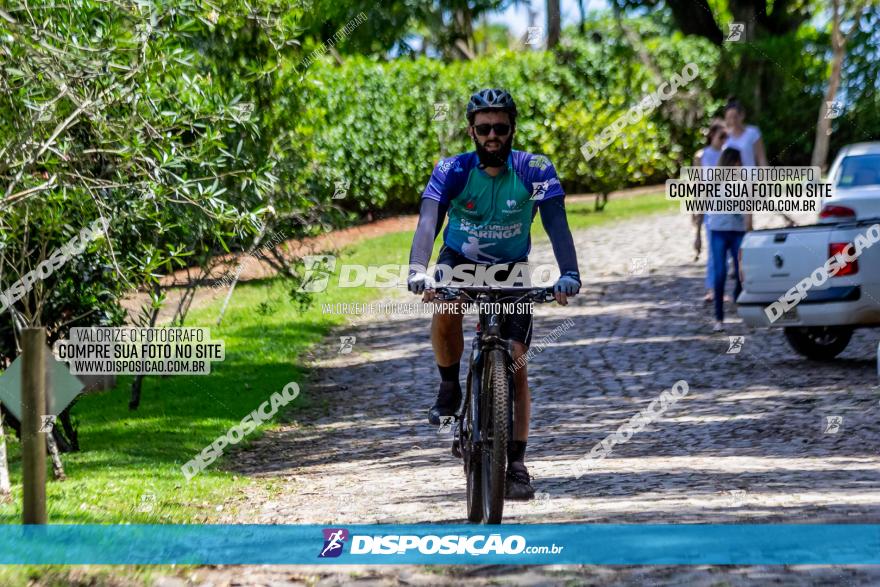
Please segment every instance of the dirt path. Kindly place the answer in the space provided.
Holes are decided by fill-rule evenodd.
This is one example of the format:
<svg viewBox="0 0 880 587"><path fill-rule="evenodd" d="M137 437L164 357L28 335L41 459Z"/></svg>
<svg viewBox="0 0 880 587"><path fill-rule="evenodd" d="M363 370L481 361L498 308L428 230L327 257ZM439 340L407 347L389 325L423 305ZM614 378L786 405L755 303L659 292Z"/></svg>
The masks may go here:
<svg viewBox="0 0 880 587"><path fill-rule="evenodd" d="M873 331L860 331L838 361L830 364L807 363L789 349L779 331L749 330L736 319L726 334L712 334L709 308L702 304L702 263L692 263L687 217L671 215L632 220L575 234L587 291L568 307L544 306L536 312L535 341L569 318L576 324L529 363L534 402L527 462L544 499L507 505L504 520L513 523L733 523L868 523L880 521L880 460L876 422L880 412L877 397ZM447 523L464 521L465 484L460 465L449 453L449 439L424 423L426 409L432 403L437 377L429 342L427 316L377 316L336 332L312 357L311 382L304 390L322 407L296 415L297 421L267 434L236 459L235 472L271 481L271 491L262 483L225 504L226 522L346 525L358 523ZM247 567L199 570L195 583L219 585L317 584L581 584L761 585L766 584L878 584L880 569L807 567L595 567L370 568ZM679 379L687 380L691 392L664 415L577 479L572 468L601 440ZM553 253L545 243L533 251L532 262L550 262ZM351 353L340 353L339 335L356 336ZM745 336L740 353L728 353L733 334ZM840 417L840 428L829 432L828 417ZM465 323L469 341L473 319Z"/></svg>

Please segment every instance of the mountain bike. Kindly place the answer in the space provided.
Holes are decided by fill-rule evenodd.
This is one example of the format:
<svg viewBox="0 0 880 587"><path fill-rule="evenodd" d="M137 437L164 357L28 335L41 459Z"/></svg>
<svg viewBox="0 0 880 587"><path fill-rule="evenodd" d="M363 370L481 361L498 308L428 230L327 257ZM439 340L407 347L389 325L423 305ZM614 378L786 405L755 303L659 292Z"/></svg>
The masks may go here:
<svg viewBox="0 0 880 587"><path fill-rule="evenodd" d="M505 303L543 303L555 300L552 288L527 287L461 286L435 288L435 299L439 301L458 301L478 303L479 315L470 357L464 401L454 431L453 454L462 459L467 482L467 517L470 522L500 524L503 514L506 475L507 445L512 433L515 395L512 343L501 336L501 325L505 316L499 311Z"/></svg>

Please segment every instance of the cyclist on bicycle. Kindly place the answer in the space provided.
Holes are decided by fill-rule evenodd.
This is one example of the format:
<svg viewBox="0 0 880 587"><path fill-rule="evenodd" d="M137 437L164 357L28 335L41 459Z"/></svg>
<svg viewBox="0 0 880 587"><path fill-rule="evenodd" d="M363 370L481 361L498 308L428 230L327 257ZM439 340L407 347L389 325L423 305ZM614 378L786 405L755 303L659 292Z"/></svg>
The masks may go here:
<svg viewBox="0 0 880 587"><path fill-rule="evenodd" d="M419 220L411 249L408 289L430 301L434 282L444 278L439 268L433 279L426 273L433 245L447 215L448 219L437 264L452 268L465 264L494 268L501 280L506 280L516 264L526 262L530 246L530 227L538 210L556 257L561 276L554 286L555 300L564 306L581 286L576 254L564 207L564 194L554 167L547 157L512 149L517 113L514 101L508 92L498 89L484 89L472 95L467 106L468 133L474 142L475 151L457 155L438 162L422 195ZM430 424L439 425L442 417L456 415L462 401L459 371L463 349L462 312L434 313L431 330L432 344L441 379L438 396L428 415ZM524 365L514 375L516 389L513 440L508 443L506 499L529 500L535 495L524 461L530 414L530 397L526 369ZM526 354L531 337L532 316L529 311L506 315L502 327L502 335L513 342L513 361Z"/></svg>

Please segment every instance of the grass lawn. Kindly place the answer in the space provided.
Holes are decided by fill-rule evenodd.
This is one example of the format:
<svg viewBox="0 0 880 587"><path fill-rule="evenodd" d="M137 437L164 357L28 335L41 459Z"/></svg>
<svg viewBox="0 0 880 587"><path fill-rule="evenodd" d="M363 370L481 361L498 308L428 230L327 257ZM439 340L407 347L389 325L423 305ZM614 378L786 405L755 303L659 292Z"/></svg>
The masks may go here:
<svg viewBox="0 0 880 587"><path fill-rule="evenodd" d="M303 350L322 340L332 326L343 323L344 315L322 315L320 303L370 300L374 292L364 289L338 289L330 286L305 313L288 301L289 281L276 279L238 285L220 328L214 326L221 300L192 311L186 325L211 327L211 338L225 341L225 361L214 363L209 376L152 376L145 378L140 409L132 413L127 407L131 377L123 377L115 390L80 397L71 414L79 424L80 452L62 455L68 480L48 483L48 516L52 523L165 523L206 522L217 516L216 504L247 481L224 471L221 461L187 482L179 469L206 446L291 381L304 382L296 361ZM411 234L395 233L360 243L343 257L346 262L367 264L406 263ZM10 434L10 471L14 490L12 502L0 505L0 523L19 523L21 493L20 446ZM298 406L315 401L303 386L299 397L287 409L288 417L294 415Z"/></svg>
<svg viewBox="0 0 880 587"><path fill-rule="evenodd" d="M316 295L313 306L302 312L288 300L289 283L278 279L238 285L221 327L214 327L221 300L192 311L186 325L211 327L212 338L225 341L225 361L213 364L210 376L153 376L145 378L140 409L131 413L127 407L131 377L121 377L117 389L81 397L71 412L79 426L80 452L62 455L68 480L48 483L48 511L50 523L210 523L219 517L218 505L250 483L273 483L239 477L223 469L230 453L187 483L179 468L290 381L301 383L301 395L277 418L294 420L298 409L306 405L320 405L321 399L310 396L297 360L305 350L323 340L331 328L344 322L345 316L321 314L321 303L365 301L381 297L384 290L338 289L331 282L326 292ZM604 212L594 213L591 204L570 205L568 218L574 230L635 216L674 209L674 204L654 195L610 202ZM400 231L363 242L343 250L339 262L373 265L407 262L412 233ZM19 524L21 513L21 469L20 446L14 436L8 435L13 500L0 504L0 523ZM8 567L0 569L0 584L12 574L21 579L31 569ZM535 239L546 238L539 221L534 224ZM259 429L248 438L258 437Z"/></svg>
<svg viewBox="0 0 880 587"><path fill-rule="evenodd" d="M572 231L586 229L599 225L626 219L635 216L677 211L679 203L665 199L665 195L661 191L660 193L615 200L611 198L603 211L595 212L593 203L572 203L566 204L567 218ZM541 240L547 238L540 220L533 223L532 235L535 240Z"/></svg>

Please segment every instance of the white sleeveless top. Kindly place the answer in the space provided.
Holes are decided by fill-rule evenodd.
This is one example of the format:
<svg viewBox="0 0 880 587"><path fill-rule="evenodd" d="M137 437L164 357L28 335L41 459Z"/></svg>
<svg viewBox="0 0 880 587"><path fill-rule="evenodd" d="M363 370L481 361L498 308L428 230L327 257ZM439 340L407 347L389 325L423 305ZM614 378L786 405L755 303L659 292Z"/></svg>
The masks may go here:
<svg viewBox="0 0 880 587"><path fill-rule="evenodd" d="M708 167L712 167L717 166L721 154L721 150L715 149L711 145L705 147L702 151L700 159L701 166Z"/></svg>
<svg viewBox="0 0 880 587"><path fill-rule="evenodd" d="M728 134L728 138L722 149L731 148L739 150L741 154L743 166L748 167L756 165L754 145L761 137L761 132L756 126L746 125L742 134L735 138L732 134Z"/></svg>

